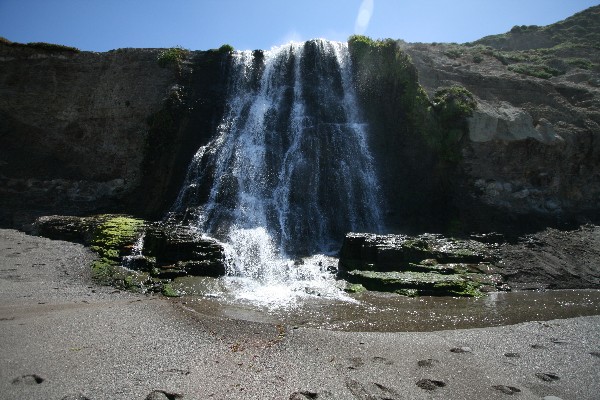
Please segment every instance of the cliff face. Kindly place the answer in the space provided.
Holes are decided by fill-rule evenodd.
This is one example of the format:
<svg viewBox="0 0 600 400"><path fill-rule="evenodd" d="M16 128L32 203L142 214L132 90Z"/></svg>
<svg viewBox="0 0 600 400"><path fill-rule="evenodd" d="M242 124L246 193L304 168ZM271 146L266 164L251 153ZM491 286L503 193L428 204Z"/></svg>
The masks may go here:
<svg viewBox="0 0 600 400"><path fill-rule="evenodd" d="M157 50L126 50L103 53L49 51L24 47L0 45L0 136L2 144L0 148L0 195L9 206L2 210L13 215L1 215L4 220L9 220L21 209L27 212L32 207L65 212L86 212L109 206L127 196L142 181L141 170L147 133L146 117L162 107L162 100L175 79L173 70L161 69L156 62Z"/></svg>
<svg viewBox="0 0 600 400"><path fill-rule="evenodd" d="M505 230L511 227L535 228L537 224L562 224L597 219L600 206L600 53L596 43L577 38L570 41L564 37L564 30L579 26L574 22L584 20L588 37L596 37L600 29L600 7L595 7L562 22L548 27L530 27L528 31L517 27L504 37L498 36L467 45L402 44L403 50L410 54L419 74L419 81L430 95L442 86L461 85L473 93L478 105L469 121L469 135L462 143L462 160L456 165L451 198L458 217L469 229L483 230L487 228ZM554 39L549 45L538 41L541 34ZM528 51L513 51L522 48L529 37L531 46ZM555 47L543 47L553 46L558 39L567 40ZM499 47L482 46L482 42Z"/></svg>
<svg viewBox="0 0 600 400"><path fill-rule="evenodd" d="M37 214L57 213L82 214L103 211L126 211L149 216L158 215L173 196L172 180L181 180L185 167L204 135L193 132L195 128L201 129L217 120L211 113L218 113L222 55L206 52L193 53L184 65L169 65L161 67L157 61L160 49L121 49L104 53L76 52L54 48L49 49L0 42L0 197L3 205L0 210L0 222L5 225L19 225ZM206 105L206 97L211 97L211 105ZM178 96L187 99L177 104ZM203 119L191 127L190 122ZM200 73L193 74L196 64ZM182 93L183 82L187 90Z"/></svg>

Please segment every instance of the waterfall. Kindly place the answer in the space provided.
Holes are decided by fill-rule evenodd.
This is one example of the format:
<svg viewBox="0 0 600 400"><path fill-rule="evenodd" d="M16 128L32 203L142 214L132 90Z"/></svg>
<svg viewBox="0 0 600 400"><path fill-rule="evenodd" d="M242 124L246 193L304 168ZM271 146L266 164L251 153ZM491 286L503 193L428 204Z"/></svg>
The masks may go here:
<svg viewBox="0 0 600 400"><path fill-rule="evenodd" d="M214 139L196 153L172 212L202 232L217 238L226 244L230 274L264 284L288 287L296 282L302 285L324 279L325 272L319 262L307 262L315 268L300 267L289 258L319 253L331 253L338 250L345 233L349 231L382 231L377 180L372 159L367 147L367 124L362 120L353 86L351 62L346 43L313 40L303 43L292 43L266 51L234 52L225 112Z"/></svg>

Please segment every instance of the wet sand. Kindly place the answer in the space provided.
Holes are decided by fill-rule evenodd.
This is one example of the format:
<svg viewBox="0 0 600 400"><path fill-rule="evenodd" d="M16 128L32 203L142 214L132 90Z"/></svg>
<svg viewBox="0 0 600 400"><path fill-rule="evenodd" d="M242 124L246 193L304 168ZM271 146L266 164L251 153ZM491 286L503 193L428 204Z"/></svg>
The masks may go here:
<svg viewBox="0 0 600 400"><path fill-rule="evenodd" d="M594 316L538 322L529 322L501 327L423 332L342 332L244 321L190 312L181 300L171 301L158 296L137 295L95 285L90 280L88 266L94 255L80 245L34 237L10 230L0 231L0 399L306 399L501 399L511 395L524 399L541 399L548 395L564 399L596 399L600 390L600 316Z"/></svg>

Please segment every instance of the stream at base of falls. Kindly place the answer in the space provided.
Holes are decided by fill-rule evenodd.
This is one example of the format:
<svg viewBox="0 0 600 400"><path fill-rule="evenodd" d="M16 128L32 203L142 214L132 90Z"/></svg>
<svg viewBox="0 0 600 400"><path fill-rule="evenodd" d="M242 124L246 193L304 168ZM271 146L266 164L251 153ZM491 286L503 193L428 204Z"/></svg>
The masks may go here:
<svg viewBox="0 0 600 400"><path fill-rule="evenodd" d="M600 314L600 290L554 290L540 291L494 292L478 298L434 297L430 296L410 297L378 292L368 292L331 297L308 296L300 300L276 307L250 299L239 299L237 291L227 291L232 285L228 278L189 277L178 281L176 288L190 293L179 299L187 308L203 315L290 326L349 331L404 332L475 328L509 325L529 321L542 321Z"/></svg>

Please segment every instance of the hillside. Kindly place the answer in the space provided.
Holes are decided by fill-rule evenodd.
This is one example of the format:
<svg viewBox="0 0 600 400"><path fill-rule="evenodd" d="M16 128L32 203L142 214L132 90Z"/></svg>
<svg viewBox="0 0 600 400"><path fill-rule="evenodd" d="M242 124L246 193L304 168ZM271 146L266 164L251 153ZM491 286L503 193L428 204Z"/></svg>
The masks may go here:
<svg viewBox="0 0 600 400"><path fill-rule="evenodd" d="M526 226L534 223L522 217L526 215L544 216L558 224L568 221L567 214L597 215L600 204L600 146L597 139L600 134L600 48L594 39L600 30L600 7L593 7L566 20L546 27L516 28L506 34L487 37L473 43L463 44L443 44L401 43L401 47L409 54L419 73L419 82L431 96L440 88L456 85L463 86L472 92L477 102L477 107L469 121L469 138L462 142L463 160L459 166L452 187L459 192L451 196L463 221L471 220L470 226Z"/></svg>

